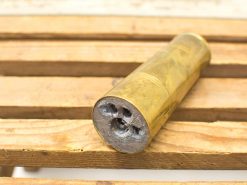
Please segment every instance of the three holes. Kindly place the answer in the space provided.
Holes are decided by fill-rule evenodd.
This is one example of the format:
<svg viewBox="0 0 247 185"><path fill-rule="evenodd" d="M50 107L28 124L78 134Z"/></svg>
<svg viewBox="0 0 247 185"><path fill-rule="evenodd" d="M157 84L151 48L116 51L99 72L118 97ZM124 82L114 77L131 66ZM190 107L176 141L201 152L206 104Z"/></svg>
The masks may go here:
<svg viewBox="0 0 247 185"><path fill-rule="evenodd" d="M101 113L105 116L110 116L114 118L110 121L110 126L112 130L117 136L121 137L125 137L129 135L131 135L137 138L143 133L141 129L131 124L130 123L130 119L131 121L132 114L130 110L124 107L120 107L117 109L115 105L111 103L107 103L99 107L101 111Z"/></svg>

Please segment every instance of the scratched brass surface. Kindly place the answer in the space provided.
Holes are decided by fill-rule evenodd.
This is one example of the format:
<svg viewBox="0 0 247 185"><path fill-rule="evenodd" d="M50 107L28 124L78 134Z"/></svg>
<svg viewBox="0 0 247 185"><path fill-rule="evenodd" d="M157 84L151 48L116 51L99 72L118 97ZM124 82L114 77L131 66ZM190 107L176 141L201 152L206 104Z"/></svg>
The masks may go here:
<svg viewBox="0 0 247 185"><path fill-rule="evenodd" d="M127 106L130 112L137 112L137 114L132 114L137 118L139 113L144 119L148 129L145 133L148 138L145 142L145 146L138 150L131 149L136 145L130 145L130 150L122 149L125 145L120 146L119 142L124 142L125 137L123 137L114 143L113 140L106 142L121 152L134 153L143 150L151 140L158 132L161 127L171 115L174 110L188 92L199 77L202 69L205 66L209 63L211 57L210 50L205 40L201 37L191 33L187 34L182 34L176 37L170 42L168 46L164 48L157 53L150 59L139 67L112 89L100 100L96 104L96 108L100 101L103 100L107 102L107 98L115 97L128 102L135 107L138 111L132 110L131 106ZM106 134L107 130L102 131L105 128L100 128L99 124L104 124L104 122L99 121L98 117L94 115L94 123L99 133L105 141L109 137L114 137L114 135ZM124 128L129 132L129 128L132 124L134 125L135 119L133 118L129 123L125 120L122 124L128 125ZM94 107L94 114L100 114L100 112L95 111ZM135 140L128 139L128 142L135 142ZM113 127L109 127L109 133ZM118 117L117 113L114 117ZM99 118L104 120L104 117ZM131 137L131 134L126 136ZM126 146L129 144L126 141ZM114 116L112 113L112 119Z"/></svg>

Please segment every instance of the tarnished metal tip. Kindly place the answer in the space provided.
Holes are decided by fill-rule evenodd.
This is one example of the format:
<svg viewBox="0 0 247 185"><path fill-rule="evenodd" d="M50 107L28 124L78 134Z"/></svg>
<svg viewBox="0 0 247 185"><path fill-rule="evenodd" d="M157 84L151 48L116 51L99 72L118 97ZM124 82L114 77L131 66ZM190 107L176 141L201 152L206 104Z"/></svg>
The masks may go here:
<svg viewBox="0 0 247 185"><path fill-rule="evenodd" d="M167 47L158 52L146 62L139 67L127 77L119 83L102 98L96 104L93 111L93 122L100 136L110 145L120 152L129 153L135 153L143 151L171 115L175 109L199 77L201 71L209 62L211 55L207 42L200 36L193 33L185 33L175 37Z"/></svg>
<svg viewBox="0 0 247 185"><path fill-rule="evenodd" d="M93 113L93 118L95 127L106 142L118 151L126 153L136 153L144 150L144 149L148 143L149 133L148 127L145 120L139 111L130 103L120 98L116 97L104 97L97 102L94 108Z"/></svg>

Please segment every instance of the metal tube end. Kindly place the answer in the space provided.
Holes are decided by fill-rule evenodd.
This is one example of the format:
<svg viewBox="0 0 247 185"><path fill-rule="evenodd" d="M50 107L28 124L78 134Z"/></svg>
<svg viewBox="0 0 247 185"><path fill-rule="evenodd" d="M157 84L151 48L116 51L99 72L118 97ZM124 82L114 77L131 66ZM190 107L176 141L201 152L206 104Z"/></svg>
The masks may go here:
<svg viewBox="0 0 247 185"><path fill-rule="evenodd" d="M117 97L107 96L101 99L95 104L93 112L93 122L95 127L99 134L103 138L106 143L110 145L117 150L124 153L137 153L143 151L148 144L149 140L149 131L148 126L144 118L140 112L129 102L123 99Z"/></svg>
<svg viewBox="0 0 247 185"><path fill-rule="evenodd" d="M189 36L190 36L195 38L201 41L206 47L209 58L208 61L212 60L211 59L211 55L212 56L210 48L208 43L206 39L200 35L192 32L188 32L181 34L176 37L186 36L184 35Z"/></svg>

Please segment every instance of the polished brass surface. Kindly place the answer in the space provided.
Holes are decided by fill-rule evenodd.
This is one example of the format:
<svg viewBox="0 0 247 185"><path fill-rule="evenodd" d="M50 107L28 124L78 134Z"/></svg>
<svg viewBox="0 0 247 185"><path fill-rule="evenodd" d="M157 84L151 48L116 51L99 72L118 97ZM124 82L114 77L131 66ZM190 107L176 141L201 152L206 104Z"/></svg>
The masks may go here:
<svg viewBox="0 0 247 185"><path fill-rule="evenodd" d="M110 145L120 152L130 153L134 153L143 151L170 116L174 110L188 92L199 77L202 68L208 64L211 56L209 48L205 40L201 37L192 33L186 33L175 37L168 46L164 48L143 64L118 84L96 103L93 112L93 118L94 124L100 136Z"/></svg>

